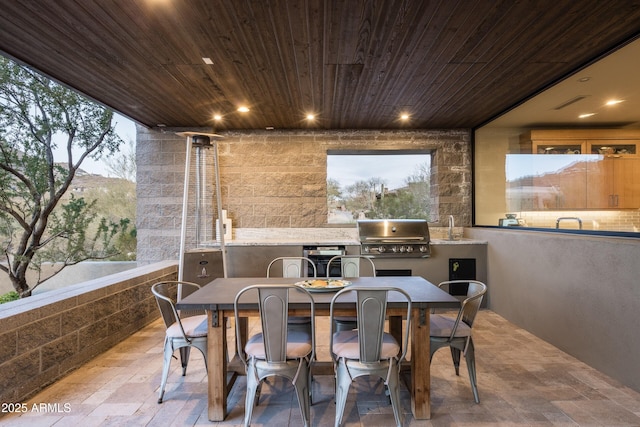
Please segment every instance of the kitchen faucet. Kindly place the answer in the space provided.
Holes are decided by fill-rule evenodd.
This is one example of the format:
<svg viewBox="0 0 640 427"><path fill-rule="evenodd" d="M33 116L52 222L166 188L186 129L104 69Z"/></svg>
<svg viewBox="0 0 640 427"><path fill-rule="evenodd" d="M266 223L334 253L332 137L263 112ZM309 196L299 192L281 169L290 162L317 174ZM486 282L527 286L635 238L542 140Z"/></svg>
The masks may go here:
<svg viewBox="0 0 640 427"><path fill-rule="evenodd" d="M578 222L580 231L582 228L582 220L578 217L558 217L556 223L556 229L559 229L560 222L564 220L573 220Z"/></svg>
<svg viewBox="0 0 640 427"><path fill-rule="evenodd" d="M454 221L454 219L453 215L449 215L448 218L448 239L450 240L454 240L453 235Z"/></svg>

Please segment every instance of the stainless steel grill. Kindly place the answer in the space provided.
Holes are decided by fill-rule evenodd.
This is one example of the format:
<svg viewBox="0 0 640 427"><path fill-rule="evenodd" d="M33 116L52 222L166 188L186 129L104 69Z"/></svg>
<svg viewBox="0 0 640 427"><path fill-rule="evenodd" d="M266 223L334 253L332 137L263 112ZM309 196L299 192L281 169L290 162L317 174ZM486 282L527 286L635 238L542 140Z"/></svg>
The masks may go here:
<svg viewBox="0 0 640 427"><path fill-rule="evenodd" d="M361 246L361 254L376 257L409 257L413 258L430 256L430 238L428 225L426 220L416 219L392 219L387 220L361 220L357 221L359 238Z"/></svg>

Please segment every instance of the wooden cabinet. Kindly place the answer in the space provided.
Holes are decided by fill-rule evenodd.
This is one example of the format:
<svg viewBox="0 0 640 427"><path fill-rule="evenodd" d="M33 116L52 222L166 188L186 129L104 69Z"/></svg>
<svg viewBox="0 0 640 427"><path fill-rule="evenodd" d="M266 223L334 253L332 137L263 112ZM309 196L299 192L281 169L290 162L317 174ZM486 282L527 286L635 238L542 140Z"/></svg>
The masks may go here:
<svg viewBox="0 0 640 427"><path fill-rule="evenodd" d="M567 129L563 130L532 130L520 135L520 153L525 154L592 154L626 156L636 156L640 153L638 149L640 142L640 130L612 129Z"/></svg>
<svg viewBox="0 0 640 427"><path fill-rule="evenodd" d="M587 145L586 141L545 140L546 141L536 141L531 143L532 147L532 154L586 154L587 150Z"/></svg>
<svg viewBox="0 0 640 427"><path fill-rule="evenodd" d="M579 209L585 208L587 200L587 170L584 162L575 162L555 173L549 173L532 177L533 188L541 190L544 194L539 197L538 208L544 210Z"/></svg>
<svg viewBox="0 0 640 427"><path fill-rule="evenodd" d="M634 157L640 154L637 150L640 140L619 140L616 139L612 140L588 141L587 153L591 154L602 155L606 157Z"/></svg>
<svg viewBox="0 0 640 427"><path fill-rule="evenodd" d="M577 209L635 209L640 207L640 131L634 130L578 129L580 130L533 130L520 136L520 149L522 154L559 155L575 156L575 161L565 161L567 165L556 171L551 170L531 178L533 188L547 193L545 202L532 205L532 210ZM546 162L545 157L540 155L540 162ZM548 164L553 162L553 157L548 157Z"/></svg>
<svg viewBox="0 0 640 427"><path fill-rule="evenodd" d="M587 208L596 209L629 209L640 208L640 158L628 157L603 157L605 158L587 163Z"/></svg>

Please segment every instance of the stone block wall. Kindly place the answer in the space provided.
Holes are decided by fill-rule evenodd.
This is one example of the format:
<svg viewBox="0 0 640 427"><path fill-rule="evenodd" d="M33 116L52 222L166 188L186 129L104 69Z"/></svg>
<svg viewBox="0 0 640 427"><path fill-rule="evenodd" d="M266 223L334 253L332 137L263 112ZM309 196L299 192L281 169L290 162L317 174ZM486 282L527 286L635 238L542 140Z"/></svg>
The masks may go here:
<svg viewBox="0 0 640 427"><path fill-rule="evenodd" d="M447 226L447 215L454 214L456 226L471 225L471 132L467 130L378 131L373 130L293 131L266 130L246 132L235 131L219 132L222 136L218 143L222 208L227 210L235 228L314 228L327 227L326 173L327 150L392 150L411 149L430 150L432 154L432 187L435 225ZM137 144L138 262L152 262L179 258L186 147L186 138L175 134L186 129L167 129L162 132L138 127ZM185 250L195 247L194 232L188 229ZM188 225L193 225L194 204L188 206ZM210 161L207 176L213 178L213 161ZM211 129L188 129L211 134ZM193 176L189 192L194 195Z"/></svg>
<svg viewBox="0 0 640 427"><path fill-rule="evenodd" d="M0 402L22 402L42 389L118 343L133 333L159 318L159 311L150 288L157 281L177 279L177 264L173 262L164 262L133 269L98 279L32 296L26 299L0 305L0 392Z"/></svg>

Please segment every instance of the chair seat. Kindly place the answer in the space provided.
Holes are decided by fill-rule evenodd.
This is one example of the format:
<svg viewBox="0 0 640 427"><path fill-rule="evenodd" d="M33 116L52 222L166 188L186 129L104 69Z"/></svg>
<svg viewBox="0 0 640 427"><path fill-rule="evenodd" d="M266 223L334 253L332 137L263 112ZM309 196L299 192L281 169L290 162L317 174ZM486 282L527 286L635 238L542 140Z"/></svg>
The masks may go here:
<svg viewBox="0 0 640 427"><path fill-rule="evenodd" d="M311 322L311 318L307 316L289 316L288 319L288 324L310 324Z"/></svg>
<svg viewBox="0 0 640 427"><path fill-rule="evenodd" d="M334 320L336 321L345 322L357 322L357 317L355 316L334 316Z"/></svg>
<svg viewBox="0 0 640 427"><path fill-rule="evenodd" d="M206 315L198 315L195 316L183 318L181 320L185 333L189 337L203 337L207 336L208 328ZM182 338L182 333L179 324L176 322L169 327L166 332L166 335L171 338Z"/></svg>
<svg viewBox="0 0 640 427"><path fill-rule="evenodd" d="M430 337L450 337L455 323L455 318L437 314L432 314L430 318ZM467 337L471 335L471 328L465 323L461 321L458 325L455 335L455 337Z"/></svg>
<svg viewBox="0 0 640 427"><path fill-rule="evenodd" d="M355 359L360 359L360 353L357 330L351 330L336 332L333 336L333 352L338 358ZM400 346L392 335L383 332L383 339L382 348L380 356L381 359L387 359L398 356L400 350Z"/></svg>
<svg viewBox="0 0 640 427"><path fill-rule="evenodd" d="M311 335L303 331L289 331L286 349L286 353L287 357L292 359L305 357L312 352L312 340ZM266 359L263 334L259 333L249 339L245 346L245 352L250 356L260 359Z"/></svg>

